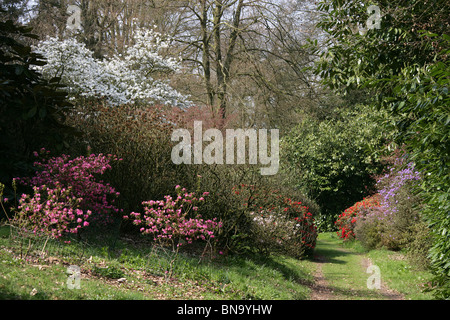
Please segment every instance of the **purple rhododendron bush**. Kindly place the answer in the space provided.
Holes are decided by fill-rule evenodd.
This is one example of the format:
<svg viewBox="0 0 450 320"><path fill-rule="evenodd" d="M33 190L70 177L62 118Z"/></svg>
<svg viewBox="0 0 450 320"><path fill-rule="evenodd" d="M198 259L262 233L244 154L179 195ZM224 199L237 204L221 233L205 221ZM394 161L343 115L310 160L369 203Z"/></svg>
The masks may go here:
<svg viewBox="0 0 450 320"><path fill-rule="evenodd" d="M415 168L414 163L409 160L406 154L397 150L394 154L386 173L377 178L377 192L345 210L339 217L336 224L339 229L338 236L344 240L357 239L368 250L383 248L396 251L405 249L410 259L416 266L426 268L429 263L428 253L431 243L431 236L426 223L420 213L422 201L417 193L417 189L423 175Z"/></svg>

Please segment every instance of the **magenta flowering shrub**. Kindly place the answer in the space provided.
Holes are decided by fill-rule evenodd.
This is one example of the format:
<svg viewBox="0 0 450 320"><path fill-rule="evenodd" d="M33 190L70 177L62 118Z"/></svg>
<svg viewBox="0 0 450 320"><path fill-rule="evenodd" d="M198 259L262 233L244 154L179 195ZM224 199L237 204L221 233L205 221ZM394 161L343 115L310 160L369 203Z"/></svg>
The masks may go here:
<svg viewBox="0 0 450 320"><path fill-rule="evenodd" d="M89 225L88 219L92 212L89 210L84 211L79 208L82 198L78 198L73 196L71 188L65 188L56 183L56 188L50 188L44 185L39 187L33 186L34 193L33 197L24 193L19 200L18 211L11 224L21 229L19 230L31 232L36 235L42 235L57 239L68 233L76 234L80 229Z"/></svg>
<svg viewBox="0 0 450 320"><path fill-rule="evenodd" d="M129 213L131 217L125 216L124 218L132 220L134 225L139 226L141 234L152 234L155 241L159 241L165 243L170 243L174 246L178 247L184 242L191 243L196 240L208 240L214 238L214 232L223 225L215 219L207 220L202 219L200 214L196 213L198 210L198 206L202 204L209 193L205 191L202 196L197 198L194 192L188 193L184 187L176 186L177 197L173 198L169 195L165 196L165 200L153 200L141 202L144 206L144 214L135 212Z"/></svg>
<svg viewBox="0 0 450 320"><path fill-rule="evenodd" d="M120 194L108 183L101 181L97 181L96 175L102 175L106 170L111 169L110 161L119 160L114 155L92 154L86 157L82 156L73 159L68 155L62 155L58 157L51 157L45 160L43 156L48 156L49 151L41 148L40 155L35 151L35 157L41 156L42 160L34 162L34 167L37 169L33 177L17 178L17 182L36 188L38 193L42 192L46 189L51 190L61 189L68 193L66 199L73 198L78 200L78 209L91 212L90 217L90 222L100 223L106 225L112 221L112 215L120 211L114 204L115 200Z"/></svg>

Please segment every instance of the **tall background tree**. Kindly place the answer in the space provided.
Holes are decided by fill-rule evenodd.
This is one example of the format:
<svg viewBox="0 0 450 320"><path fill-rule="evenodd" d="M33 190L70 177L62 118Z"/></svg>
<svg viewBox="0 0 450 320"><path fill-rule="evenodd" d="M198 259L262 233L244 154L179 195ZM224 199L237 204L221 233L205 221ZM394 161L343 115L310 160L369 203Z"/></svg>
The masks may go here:
<svg viewBox="0 0 450 320"><path fill-rule="evenodd" d="M303 70L312 60L311 52L301 47L308 37L313 37L314 15L306 15L309 11L299 6L300 1L279 1L275 2L243 0L239 1L191 1L183 9L183 15L179 15L178 32L173 39L180 44L192 90L199 104L211 106L215 111L222 110L222 115L237 114L240 121L239 126L260 126L278 128L286 131L296 120L295 112L312 104L317 94L312 75ZM304 16L302 22L298 16Z"/></svg>
<svg viewBox="0 0 450 320"><path fill-rule="evenodd" d="M209 108L225 117L232 114L239 119L239 125L279 128L286 132L299 119L298 110L317 108L322 93L315 76L305 70L316 56L307 48L302 47L308 38L315 38L317 30L314 26L317 15L309 1L286 0L280 1L226 0L217 1L147 0L68 1L62 0L56 1L40 0L34 2L34 13L29 23L42 40L47 36L62 38L75 37L94 53L94 57L99 59L124 52L126 46L131 45L136 28L154 29L162 34L172 38L172 45L166 50L166 54L182 56L184 71L183 76L176 75L170 79L179 91L190 95L195 104ZM67 22L72 13L67 11L69 4L80 7L80 28L73 31L67 30Z"/></svg>

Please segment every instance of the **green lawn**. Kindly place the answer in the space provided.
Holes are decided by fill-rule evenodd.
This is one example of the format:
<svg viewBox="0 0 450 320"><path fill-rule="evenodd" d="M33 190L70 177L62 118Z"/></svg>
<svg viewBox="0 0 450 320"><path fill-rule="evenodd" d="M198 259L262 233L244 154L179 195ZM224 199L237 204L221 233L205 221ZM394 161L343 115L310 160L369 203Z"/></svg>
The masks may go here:
<svg viewBox="0 0 450 320"><path fill-rule="evenodd" d="M423 292L427 285L431 280L432 276L430 272L416 268L407 261L404 254L385 250L372 250L367 255L373 262L375 264L379 266L382 273L382 277L389 287L398 291L405 295L405 299L416 300L428 300L433 299L432 294L428 292Z"/></svg>
<svg viewBox="0 0 450 320"><path fill-rule="evenodd" d="M272 300L283 299L287 300L308 299L310 293L307 284L312 278L313 263L302 261L282 256L273 256L267 257L255 255L219 257L199 261L198 257L183 252L171 266L172 254L163 251L155 252L146 247L138 246L119 240L111 251L106 246L81 246L75 243L65 246L48 243L45 250L48 254L43 258L28 258L28 262L17 257L9 248L8 231L3 227L0 231L0 299L90 299L224 299L263 299ZM67 283L69 276L67 270L70 265L78 265L81 270L80 289L69 289Z"/></svg>

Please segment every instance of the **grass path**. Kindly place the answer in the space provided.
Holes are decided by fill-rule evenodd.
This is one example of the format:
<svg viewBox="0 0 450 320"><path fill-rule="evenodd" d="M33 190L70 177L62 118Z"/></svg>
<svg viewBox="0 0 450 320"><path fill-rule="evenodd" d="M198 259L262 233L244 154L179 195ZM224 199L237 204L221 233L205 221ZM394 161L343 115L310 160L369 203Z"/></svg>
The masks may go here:
<svg viewBox="0 0 450 320"><path fill-rule="evenodd" d="M336 300L375 299L379 300L385 298L381 290L371 289L367 289L367 280L370 275L365 273L364 267L365 263L365 258L363 254L345 248L328 234L322 234L319 239L317 244L317 248L314 259L317 263L317 267L315 276L315 280L317 287L313 287L312 300Z"/></svg>
<svg viewBox="0 0 450 320"><path fill-rule="evenodd" d="M381 250L377 250L373 253L349 246L344 246L341 240L332 233L319 234L317 246L313 261L316 265L314 277L314 283L312 287L311 300L393 300L416 299L431 299L430 295L421 293L421 283L427 279L423 272L417 275L410 269L402 274L394 271L404 268L408 264L400 259L394 259L400 254ZM379 270L380 288L369 289L368 283L373 284L372 280L375 276L375 271L368 269L370 265L375 265ZM409 287L398 287L397 283L409 283ZM405 293L401 293L390 286L402 288Z"/></svg>
<svg viewBox="0 0 450 320"><path fill-rule="evenodd" d="M367 258L362 254L350 249L344 249L338 239L334 239L328 234L322 234L319 240L315 256L317 263L317 270L315 275L317 287L315 291L313 287L312 299L321 300L348 300L361 299L365 300L404 299L400 294L388 294L386 284L379 289L369 289L367 285L367 280L372 275L366 272L369 264Z"/></svg>

